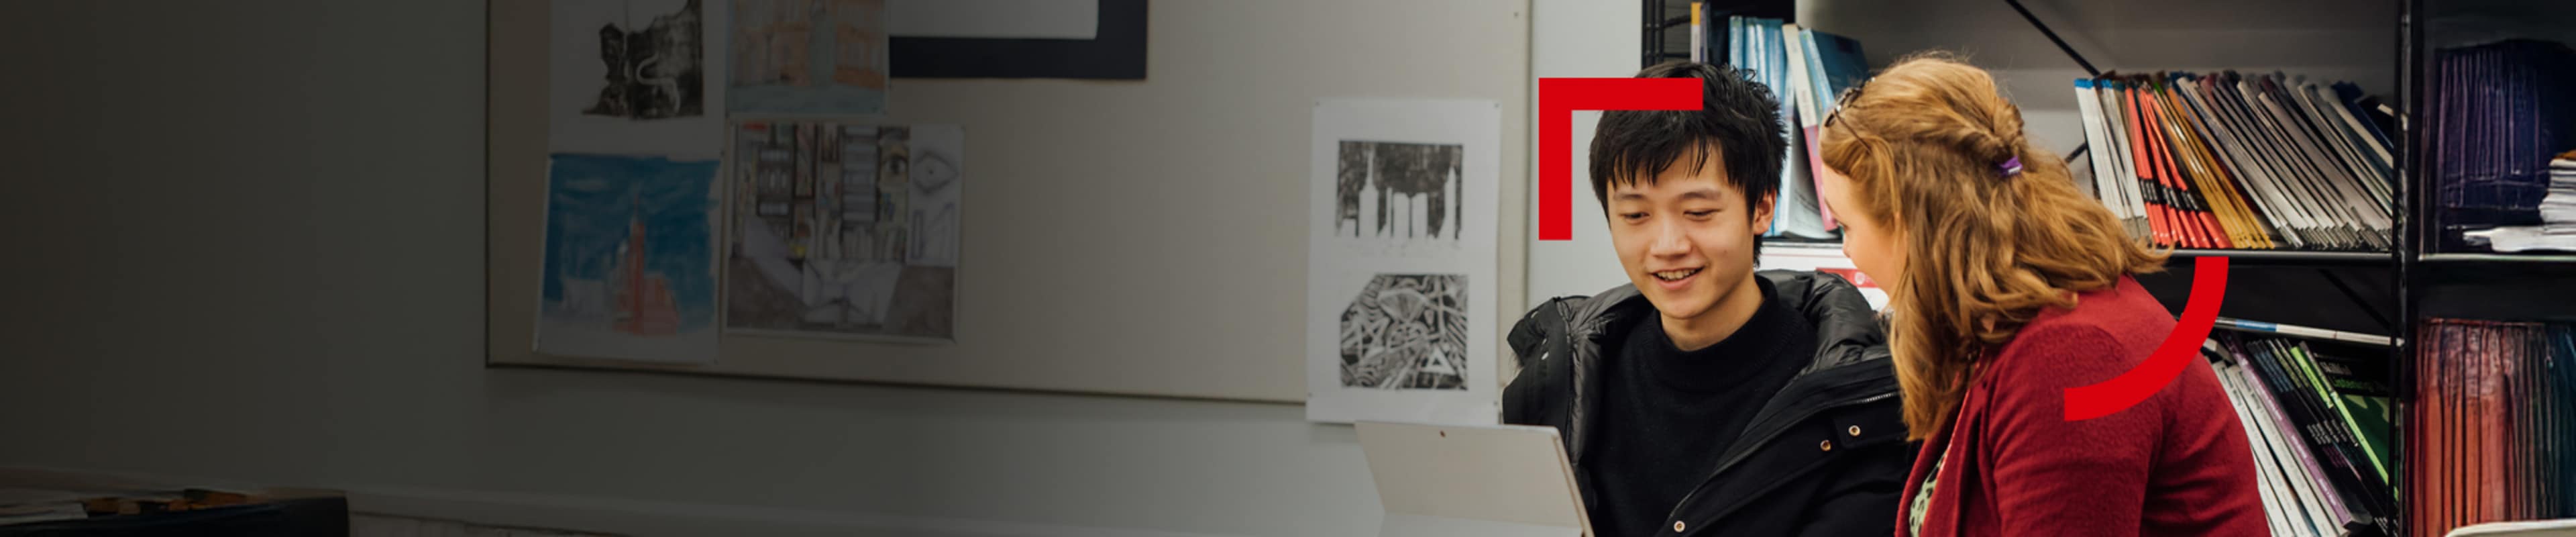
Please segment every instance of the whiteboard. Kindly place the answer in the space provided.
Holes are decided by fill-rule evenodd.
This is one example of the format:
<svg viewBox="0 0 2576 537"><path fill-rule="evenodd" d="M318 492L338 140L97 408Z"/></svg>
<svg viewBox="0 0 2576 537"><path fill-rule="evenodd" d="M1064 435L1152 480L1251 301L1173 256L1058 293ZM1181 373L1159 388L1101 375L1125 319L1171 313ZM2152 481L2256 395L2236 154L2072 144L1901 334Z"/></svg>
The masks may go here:
<svg viewBox="0 0 2576 537"><path fill-rule="evenodd" d="M1317 99L1355 97L1487 99L1525 108L1531 101L1528 4L1456 0L1382 2L1332 0L1291 2L1157 2L1150 7L1148 80L1134 81L896 79L888 97L888 124L961 124L969 146L954 344L913 344L727 335L712 366L660 365L545 356L532 352L546 149L546 2L494 2L490 7L487 124L487 363L1279 402L1304 401L1305 194L1311 106ZM1527 200L1528 116L1504 114L1501 207L1523 207ZM1526 214L1512 209L1503 214L1497 260L1501 304L1522 303ZM1516 314L1493 320L1502 335Z"/></svg>

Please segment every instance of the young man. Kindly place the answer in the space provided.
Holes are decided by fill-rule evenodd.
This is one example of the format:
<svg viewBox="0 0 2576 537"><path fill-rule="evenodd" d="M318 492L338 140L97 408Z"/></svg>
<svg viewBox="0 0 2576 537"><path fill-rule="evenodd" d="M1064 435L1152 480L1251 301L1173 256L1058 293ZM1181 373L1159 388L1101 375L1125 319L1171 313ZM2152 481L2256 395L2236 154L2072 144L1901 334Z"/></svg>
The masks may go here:
<svg viewBox="0 0 2576 537"><path fill-rule="evenodd" d="M1645 69L1640 78L1695 78L1704 82L1704 109L1688 111L1609 111L1602 116L1592 148L1591 182L1606 213L1618 258L1632 282L1596 296L1556 298L1528 314L1507 336L1522 368L1505 392L1505 422L1555 426L1562 432L1593 527L1604 537L1683 535L1886 535L1893 532L1899 490L1912 461L1888 352L1870 307L1853 286L1835 276L1804 272L1753 270L1763 232L1769 227L1785 149L1775 96L1733 69L1700 63L1674 62Z"/></svg>

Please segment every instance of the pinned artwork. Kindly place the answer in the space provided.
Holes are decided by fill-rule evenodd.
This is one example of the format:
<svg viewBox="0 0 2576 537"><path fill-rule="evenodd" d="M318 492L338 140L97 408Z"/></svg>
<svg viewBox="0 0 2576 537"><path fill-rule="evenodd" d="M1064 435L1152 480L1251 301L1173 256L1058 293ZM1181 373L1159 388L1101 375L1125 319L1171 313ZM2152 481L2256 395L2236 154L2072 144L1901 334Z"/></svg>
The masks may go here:
<svg viewBox="0 0 2576 537"><path fill-rule="evenodd" d="M553 0L550 7L548 66L549 147L552 153L665 155L695 160L719 157L725 94L721 76L729 67L709 30L727 19L721 0Z"/></svg>
<svg viewBox="0 0 2576 537"><path fill-rule="evenodd" d="M964 187L963 131L954 126L888 126L823 122L745 121L734 126L734 159L727 175L733 199L726 265L726 328L731 333L933 341L953 341L961 193Z"/></svg>
<svg viewBox="0 0 2576 537"><path fill-rule="evenodd" d="M716 355L716 215L720 209L716 161L677 161L656 157L560 154L550 157L537 352L559 356L692 363L712 362Z"/></svg>
<svg viewBox="0 0 2576 537"><path fill-rule="evenodd" d="M1499 422L1500 364L1496 289L1501 109L1492 101L1350 100L1321 102L1315 107L1311 157L1308 307L1308 419L1329 422L1364 420L1455 423Z"/></svg>
<svg viewBox="0 0 2576 537"><path fill-rule="evenodd" d="M728 100L732 112L754 114L845 115L877 115L885 112L890 76L886 0L731 0L734 7L729 45L733 65Z"/></svg>

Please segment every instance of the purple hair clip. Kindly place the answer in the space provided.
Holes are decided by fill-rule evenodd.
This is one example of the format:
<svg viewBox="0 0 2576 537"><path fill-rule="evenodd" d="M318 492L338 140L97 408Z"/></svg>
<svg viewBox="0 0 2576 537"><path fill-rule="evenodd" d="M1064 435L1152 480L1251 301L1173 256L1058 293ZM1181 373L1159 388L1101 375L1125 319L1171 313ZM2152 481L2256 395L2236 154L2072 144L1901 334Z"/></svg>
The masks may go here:
<svg viewBox="0 0 2576 537"><path fill-rule="evenodd" d="M2002 177L2008 178L2017 175L2023 170L2023 166L2017 155L1999 165L1999 169Z"/></svg>

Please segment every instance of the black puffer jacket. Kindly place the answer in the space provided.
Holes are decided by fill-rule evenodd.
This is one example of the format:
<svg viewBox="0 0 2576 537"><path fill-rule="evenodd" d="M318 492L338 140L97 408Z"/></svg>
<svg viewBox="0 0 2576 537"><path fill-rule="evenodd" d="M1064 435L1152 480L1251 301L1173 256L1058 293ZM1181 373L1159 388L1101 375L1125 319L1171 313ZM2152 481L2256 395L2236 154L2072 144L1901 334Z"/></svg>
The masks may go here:
<svg viewBox="0 0 2576 537"><path fill-rule="evenodd" d="M1898 392L1881 329L1867 303L1854 286L1837 277L1809 272L1769 270L1756 273L1771 282L1783 307L1804 314L1817 330L1816 358L1761 408L1707 479L1675 507L1657 535L1890 535L1897 519L1897 498L1915 451L1904 439ZM1555 298L1529 313L1506 337L1522 368L1504 393L1504 418L1507 423L1554 426L1561 431L1588 509L1597 511L1586 451L1602 378L1599 370L1603 353L1616 348L1628 322L1654 318L1654 309L1633 286L1623 286L1595 296Z"/></svg>

